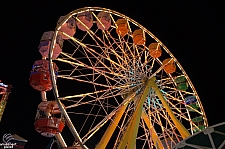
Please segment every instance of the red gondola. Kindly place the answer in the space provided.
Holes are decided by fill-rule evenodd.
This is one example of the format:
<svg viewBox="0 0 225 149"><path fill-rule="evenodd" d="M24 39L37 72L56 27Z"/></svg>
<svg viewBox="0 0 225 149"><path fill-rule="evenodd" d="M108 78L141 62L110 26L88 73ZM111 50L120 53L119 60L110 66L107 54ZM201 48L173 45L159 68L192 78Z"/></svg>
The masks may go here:
<svg viewBox="0 0 225 149"><path fill-rule="evenodd" d="M62 116L62 114L59 118L54 116L56 115L54 114L60 114L60 111L58 106L56 102L54 101L44 101L39 104L36 116L36 119L34 124L35 128L35 130L41 134L42 135L46 137L51 137L59 133L61 133L65 125L64 120Z"/></svg>
<svg viewBox="0 0 225 149"><path fill-rule="evenodd" d="M61 118L57 118L53 117L49 118L45 117L46 118L40 118L36 120L34 124L35 126L35 130L41 134L42 135L46 137L50 137L55 136L55 134L61 133L65 125Z"/></svg>
<svg viewBox="0 0 225 149"><path fill-rule="evenodd" d="M50 76L49 67L49 61L47 60L39 60L34 62L33 68L31 72L30 79L29 77L30 84L33 88L39 91L48 91L52 89L52 85ZM54 62L53 64L53 68L56 75L54 76L57 76L58 68Z"/></svg>

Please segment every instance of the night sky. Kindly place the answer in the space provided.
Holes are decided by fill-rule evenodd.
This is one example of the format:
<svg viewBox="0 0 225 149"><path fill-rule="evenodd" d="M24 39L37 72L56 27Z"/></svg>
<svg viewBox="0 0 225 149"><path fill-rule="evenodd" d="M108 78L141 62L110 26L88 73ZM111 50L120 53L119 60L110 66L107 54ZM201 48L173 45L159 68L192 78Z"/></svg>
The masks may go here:
<svg viewBox="0 0 225 149"><path fill-rule="evenodd" d="M92 6L108 8L119 12L133 19L142 25L150 31L166 45L180 63L188 75L196 89L203 105L210 126L225 121L224 113L225 99L224 91L225 81L225 58L224 54L225 28L225 3L219 2L182 2L150 2L146 3L138 1L132 2L97 1L97 2L84 0L82 1L65 1L57 2L50 0L46 2L41 1L31 2L8 1L0 2L1 25L0 26L0 44L1 48L0 53L0 78L4 83L14 85L11 93L0 125L0 139L4 133L16 134L28 140L26 147L28 149L45 149L51 139L43 137L34 130L34 120L38 104L41 102L40 94L30 86L28 81L32 65L35 60L41 59L38 49L39 42L43 32L55 29L57 21L59 17L79 8ZM71 135L65 135L65 140L73 140Z"/></svg>

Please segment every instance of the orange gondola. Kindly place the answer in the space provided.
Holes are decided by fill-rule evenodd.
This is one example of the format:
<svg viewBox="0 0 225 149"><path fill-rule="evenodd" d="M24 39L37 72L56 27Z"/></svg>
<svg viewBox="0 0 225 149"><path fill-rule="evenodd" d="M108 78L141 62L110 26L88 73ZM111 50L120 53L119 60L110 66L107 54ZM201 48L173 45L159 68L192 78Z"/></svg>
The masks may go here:
<svg viewBox="0 0 225 149"><path fill-rule="evenodd" d="M151 43L149 46L149 48L150 56L154 58L159 58L161 56L162 52L161 47L159 43Z"/></svg>
<svg viewBox="0 0 225 149"><path fill-rule="evenodd" d="M116 21L117 29L116 30L117 34L123 37L124 36L128 33L129 29L128 31L128 25L127 20L123 19L119 19Z"/></svg>
<svg viewBox="0 0 225 149"><path fill-rule="evenodd" d="M142 29L136 29L133 33L133 43L136 45L144 45L146 40L145 37L144 33Z"/></svg>
<svg viewBox="0 0 225 149"><path fill-rule="evenodd" d="M172 58L168 58L163 61L163 65L165 65L164 68L164 70L165 72L170 74L171 73L175 72L176 70L176 68L174 60L170 59Z"/></svg>

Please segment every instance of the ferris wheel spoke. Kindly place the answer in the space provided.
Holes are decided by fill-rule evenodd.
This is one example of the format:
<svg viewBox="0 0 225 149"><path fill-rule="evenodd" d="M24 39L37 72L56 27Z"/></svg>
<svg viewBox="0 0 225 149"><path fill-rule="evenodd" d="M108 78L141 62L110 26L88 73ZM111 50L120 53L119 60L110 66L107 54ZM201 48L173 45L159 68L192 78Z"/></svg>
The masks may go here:
<svg viewBox="0 0 225 149"><path fill-rule="evenodd" d="M103 47L99 45L101 44L98 43L98 40L97 42L95 38L97 38L101 43L102 44L104 45L104 48L108 49L112 49L107 45L106 44L106 43L102 41L102 39L97 36L96 35L93 31L89 30L88 29L88 33L98 46L101 50L102 49L103 52L105 50L101 48ZM113 64L117 64L117 66L121 66L120 65L114 62L113 63ZM77 20L80 22L81 22L78 18ZM85 26L87 25L82 24ZM116 55L118 56L117 53ZM115 55L115 52L114 53Z"/></svg>
<svg viewBox="0 0 225 149"><path fill-rule="evenodd" d="M108 88L109 89L94 91L96 92L91 92L83 94L78 94L69 96L61 97L63 101L64 100L72 98L80 97L84 97L99 93L109 91L107 90L112 90ZM100 99L102 98L97 98ZM96 100L96 99L95 98L95 100Z"/></svg>
<svg viewBox="0 0 225 149"><path fill-rule="evenodd" d="M104 51L105 48L107 49L111 49L111 48L107 46L107 47L102 48L95 39L93 39L101 50L103 51L104 55L101 54L101 55L93 49L89 48L86 49L89 50L89 53L93 52L94 53L98 55L98 56L107 60L112 64L117 66L121 67L120 61L117 61L120 63L118 63L114 61L105 53L104 54L105 50ZM107 67L104 63L101 63L105 66L106 66L106 68L110 69L108 67L108 65ZM90 37L95 38L93 36ZM123 66L122 68L124 69ZM95 55L94 57L96 57Z"/></svg>
<svg viewBox="0 0 225 149"><path fill-rule="evenodd" d="M182 99L178 99L180 98L173 95L171 94L173 93L162 91L164 90L161 90L165 95L168 99L169 100L176 101L182 103L183 103L183 100Z"/></svg>
<svg viewBox="0 0 225 149"><path fill-rule="evenodd" d="M72 77L63 76L59 76L59 78L62 78L71 80L75 80L81 82L89 83L95 85L96 86L100 86L108 88L109 88L111 87L103 84L101 84L90 81L83 80Z"/></svg>
<svg viewBox="0 0 225 149"><path fill-rule="evenodd" d="M115 91L112 91L112 88L105 89L106 90L101 90L89 93L81 94L74 95L70 96L60 97L62 100L66 100L72 98L80 97L84 97L89 96L93 98L95 100L101 100L107 98L109 98L121 95L121 90L120 93L117 89L121 88L119 87L113 87L114 90L115 88ZM105 93L103 94L99 97L91 96L92 95L98 94L99 93ZM81 101L84 99L82 98L82 100L81 100L77 103L73 106L75 106ZM110 93L107 92L111 91L110 92ZM87 102L88 103L91 101ZM73 107L72 104L71 106ZM123 89L123 86L122 87ZM114 94L115 93L117 94Z"/></svg>
<svg viewBox="0 0 225 149"><path fill-rule="evenodd" d="M191 120L185 115L183 115L187 113L181 113L183 114L179 113L178 113L174 111L173 112L177 118L182 119L184 121L185 120L189 122Z"/></svg>
<svg viewBox="0 0 225 149"><path fill-rule="evenodd" d="M91 48L86 46L86 45L82 43L81 45L81 42L74 38L73 37L73 41L75 41L75 42L80 44L82 47L82 48L86 49L84 51L86 50L91 54L96 57L96 61L97 60L100 62L109 69L110 68L106 66L103 62L99 61L99 58L94 55L95 54L99 56L101 58L103 58L107 60L113 64L117 66L122 67L123 70L125 68L123 67L119 64L115 62L108 57L106 57L100 54ZM68 57L69 58L74 60L75 59L70 56L65 54L67 53L62 52L60 53ZM100 47L102 46L98 45L99 48L102 48ZM103 48L102 50L104 51ZM78 65L79 67L79 62ZM78 61L77 59L76 61ZM76 62L75 64L77 64ZM81 65L82 67L82 64Z"/></svg>
<svg viewBox="0 0 225 149"><path fill-rule="evenodd" d="M165 120L166 123L166 127L169 123L171 127L171 128L175 128L176 126L172 123L174 122L170 122L173 121L169 118L171 117L168 117L166 113L162 110L163 111L157 112L158 118L160 117L160 121L162 122L162 117L164 122ZM164 127L164 130L168 128ZM162 112L162 113L161 114L161 112Z"/></svg>
<svg viewBox="0 0 225 149"><path fill-rule="evenodd" d="M85 49L86 48L85 44L80 44L78 43L82 43L82 42L88 34L86 33L82 38L81 40L76 39L76 38L73 37L69 38L73 40L72 41L68 40L75 48L76 49L72 52L74 53L70 53L72 54L69 56L74 57L74 54L78 52L78 51L82 53L84 55L86 55L82 52L86 50L81 51L80 48Z"/></svg>
<svg viewBox="0 0 225 149"><path fill-rule="evenodd" d="M106 77L107 78L112 79L110 80L116 81L108 75L105 74L107 74L114 75L122 77L125 77L117 73L113 72L108 72L104 70L99 69L94 67L88 66L86 64L73 62L66 60L58 58L57 60L63 62L73 65L75 65L90 69L91 70L96 71L96 73L100 74Z"/></svg>
<svg viewBox="0 0 225 149"><path fill-rule="evenodd" d="M90 140L90 136L88 139L87 137L88 135L92 136L94 132L95 134L100 128L101 127L110 119L111 119L111 117L121 108L118 108L122 105L120 105L116 108L115 109L115 110L110 113L107 115L106 115L105 119L104 119L99 123L92 129L89 131L87 135L82 138L84 138L84 142L86 142L89 138ZM135 94L134 94L130 96L125 100L124 101L123 103L127 103L129 101L133 98L134 95L135 97Z"/></svg>
<svg viewBox="0 0 225 149"><path fill-rule="evenodd" d="M122 105L119 106L114 110L110 113L101 121L93 128L90 130L89 131L83 138L84 142L85 142L89 139L91 138L89 137L87 136L91 136L95 133L103 126L105 126L103 125L107 123L106 122L112 118L112 115L113 117L118 110L120 109L118 108Z"/></svg>
<svg viewBox="0 0 225 149"><path fill-rule="evenodd" d="M164 114L160 113L163 111L158 111L154 114L156 115L152 115L155 121L155 123L156 121L158 125L162 127L161 128L162 130L160 131L165 131L165 132L170 129L173 129L175 126L172 124L174 122L171 122L170 118L165 115L165 112ZM172 125L171 126L173 127L167 128L168 124L168 123L171 123ZM162 124L165 123L165 125Z"/></svg>
<svg viewBox="0 0 225 149"><path fill-rule="evenodd" d="M129 58L126 53L125 53L123 49L118 42L118 41L115 40L111 35L109 31L106 31L106 34L104 31L104 35L107 39L111 46L109 47L113 47L109 49L116 55L114 56L116 56L123 62L126 64L127 64L127 61L125 60L129 59ZM121 52L122 56L119 55L117 49L121 50L122 54ZM112 38L113 43L112 45L111 41L110 43L109 36L111 40ZM113 45L117 46L115 47L117 48L113 48L114 46ZM122 57L123 55L123 59Z"/></svg>
<svg viewBox="0 0 225 149"><path fill-rule="evenodd" d="M153 125L151 117L152 117L151 115L147 115L147 113L146 112L150 113L149 109L148 111L143 111L142 112L142 118L145 123L147 126L149 131L150 139L148 139L149 141L148 140L149 145L151 145L152 147L153 144L160 149L164 148L163 147L163 146L158 134L157 133ZM150 140L150 144L149 142Z"/></svg>
<svg viewBox="0 0 225 149"><path fill-rule="evenodd" d="M128 42L124 41L120 43L125 45L124 48L126 51L124 52L129 53L130 53L132 57L132 60L135 60L135 56L131 49L131 47L134 45L131 45L129 46ZM123 38L123 40L124 40L124 39Z"/></svg>
<svg viewBox="0 0 225 149"><path fill-rule="evenodd" d="M166 141L167 136L166 133L165 128L164 128L159 115L159 112L156 112L156 116L159 121L158 120L159 124L160 128L161 126L161 133L163 137L164 139L165 137L166 146L168 146L167 139Z"/></svg>
<svg viewBox="0 0 225 149"><path fill-rule="evenodd" d="M90 125L89 130L92 130L90 129L94 127L93 126L96 120L97 116L95 116L93 121L92 119L92 124ZM98 110L97 113L98 114L102 108L102 105L101 105ZM93 109L95 107L93 104ZM98 102L97 100L96 102ZM91 114L91 111L90 112ZM88 117L87 118L88 120Z"/></svg>
<svg viewBox="0 0 225 149"><path fill-rule="evenodd" d="M117 60L120 66L121 64L120 60L124 62L126 62L120 55L116 53L114 48L113 47L113 46L108 37L105 33L106 32L102 31L103 33L103 37L105 37L106 38L109 45L105 44L107 43L105 42L95 34L92 32L92 34L90 35L99 47L99 49L100 47L104 53L105 50L104 49L106 49L111 51L113 55L114 54L115 55ZM100 45L94 38L95 36L101 43L102 44L104 45L104 48L103 50ZM106 54L105 52L105 56L108 56Z"/></svg>
<svg viewBox="0 0 225 149"><path fill-rule="evenodd" d="M123 43L119 42L119 44L117 40L116 42L115 40L112 36L113 42L114 40L114 45L118 46L115 48L114 49L115 52L117 49L121 50L121 52L117 52L117 53L121 53L124 58L125 65L127 65L127 60L131 60L130 59L128 55L124 50L123 45ZM111 36L110 33L107 32L109 36Z"/></svg>
<svg viewBox="0 0 225 149"><path fill-rule="evenodd" d="M91 113L93 110L97 101L96 100L94 104L93 104L91 109L90 110L88 115L83 123L82 127L81 127L80 132L81 134L81 132L84 127L84 126L88 120L90 115L91 115ZM92 124L90 125L89 126L89 130L90 130L92 126L99 111L95 114L94 115L94 120L92 120Z"/></svg>
<svg viewBox="0 0 225 149"><path fill-rule="evenodd" d="M172 100L176 101L182 105L186 106L187 107L194 111L195 112L200 113L198 114L203 115L203 113L199 111L201 109L198 110L194 108L189 105L184 105L185 104L183 100L179 99L179 97L175 97L170 94L167 94L170 92L163 92L167 95L165 96L168 96L170 100ZM184 93L190 95L196 95L194 93L186 92ZM171 102L171 104L175 109L175 107ZM169 103L169 100L168 101Z"/></svg>
<svg viewBox="0 0 225 149"><path fill-rule="evenodd" d="M88 48L89 53L93 52L94 53L98 55L99 57L109 61L111 64L117 66L122 69L126 69L124 67L114 61L109 57L106 55L106 57L96 52L94 49ZM107 69L109 69L108 65L107 67L102 61L101 63L105 66L106 66Z"/></svg>
<svg viewBox="0 0 225 149"><path fill-rule="evenodd" d="M105 117L105 115L100 115L87 113L73 112L66 112L69 114L75 114L88 116L92 116Z"/></svg>
<svg viewBox="0 0 225 149"><path fill-rule="evenodd" d="M104 59L102 58L106 58L104 57L100 54L98 53L94 50L90 48L87 48L86 51L87 51L91 54L96 58L97 62L99 62L104 65L102 66L106 66L107 69L112 72L112 71L109 67L104 64L104 62L103 62L98 58ZM76 65L81 66L87 66L89 65L85 64L77 59L74 58L62 52L62 54L66 56L72 60L77 61L75 62L79 62L74 64ZM115 62L108 58L109 62L113 62L111 63L115 64ZM93 53L97 54L99 57L96 57ZM92 68L94 67L92 66L88 66ZM62 59L57 59L60 60ZM119 65L118 63L117 66Z"/></svg>
<svg viewBox="0 0 225 149"><path fill-rule="evenodd" d="M81 99L80 101L76 102L76 104L72 104L72 105L66 107L66 109L69 109L70 108L78 107L78 106L87 105L87 104L94 105L93 103L95 103L96 102L96 99L93 100L90 100L90 101L85 101L84 103ZM111 105L111 108L115 108L115 106ZM66 100L71 102L75 102L70 100ZM95 104L96 105L96 104Z"/></svg>

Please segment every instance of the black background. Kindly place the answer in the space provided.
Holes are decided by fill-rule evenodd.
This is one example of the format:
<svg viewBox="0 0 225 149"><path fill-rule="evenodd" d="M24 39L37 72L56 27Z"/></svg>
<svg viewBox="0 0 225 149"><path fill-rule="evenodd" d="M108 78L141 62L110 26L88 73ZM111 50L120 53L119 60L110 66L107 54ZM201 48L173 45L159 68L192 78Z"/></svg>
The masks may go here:
<svg viewBox="0 0 225 149"><path fill-rule="evenodd" d="M26 1L28 2L6 0L8 1L0 1L0 79L5 83L14 85L8 101L0 126L0 137L5 133L17 134L22 137L28 140L26 147L28 149L45 149L51 139L43 137L36 132L33 125L37 107L41 100L39 92L30 87L28 80L32 64L35 60L42 59L38 51L38 44L44 31L54 30L57 21L60 16L65 15L74 10L83 7L95 6L108 8L124 14L138 22L152 32L158 38L162 41L178 60L190 78L196 89L199 95L205 111L210 126L225 121L224 113L225 93L224 89L225 83L224 77L225 59L224 37L225 29L224 30L225 22L225 3L216 1L206 2L196 2L172 1L174 2L138 1L133 2L127 1L89 1L85 0L81 1L55 1L51 0L45 1ZM73 139L69 136L64 136L65 140Z"/></svg>

